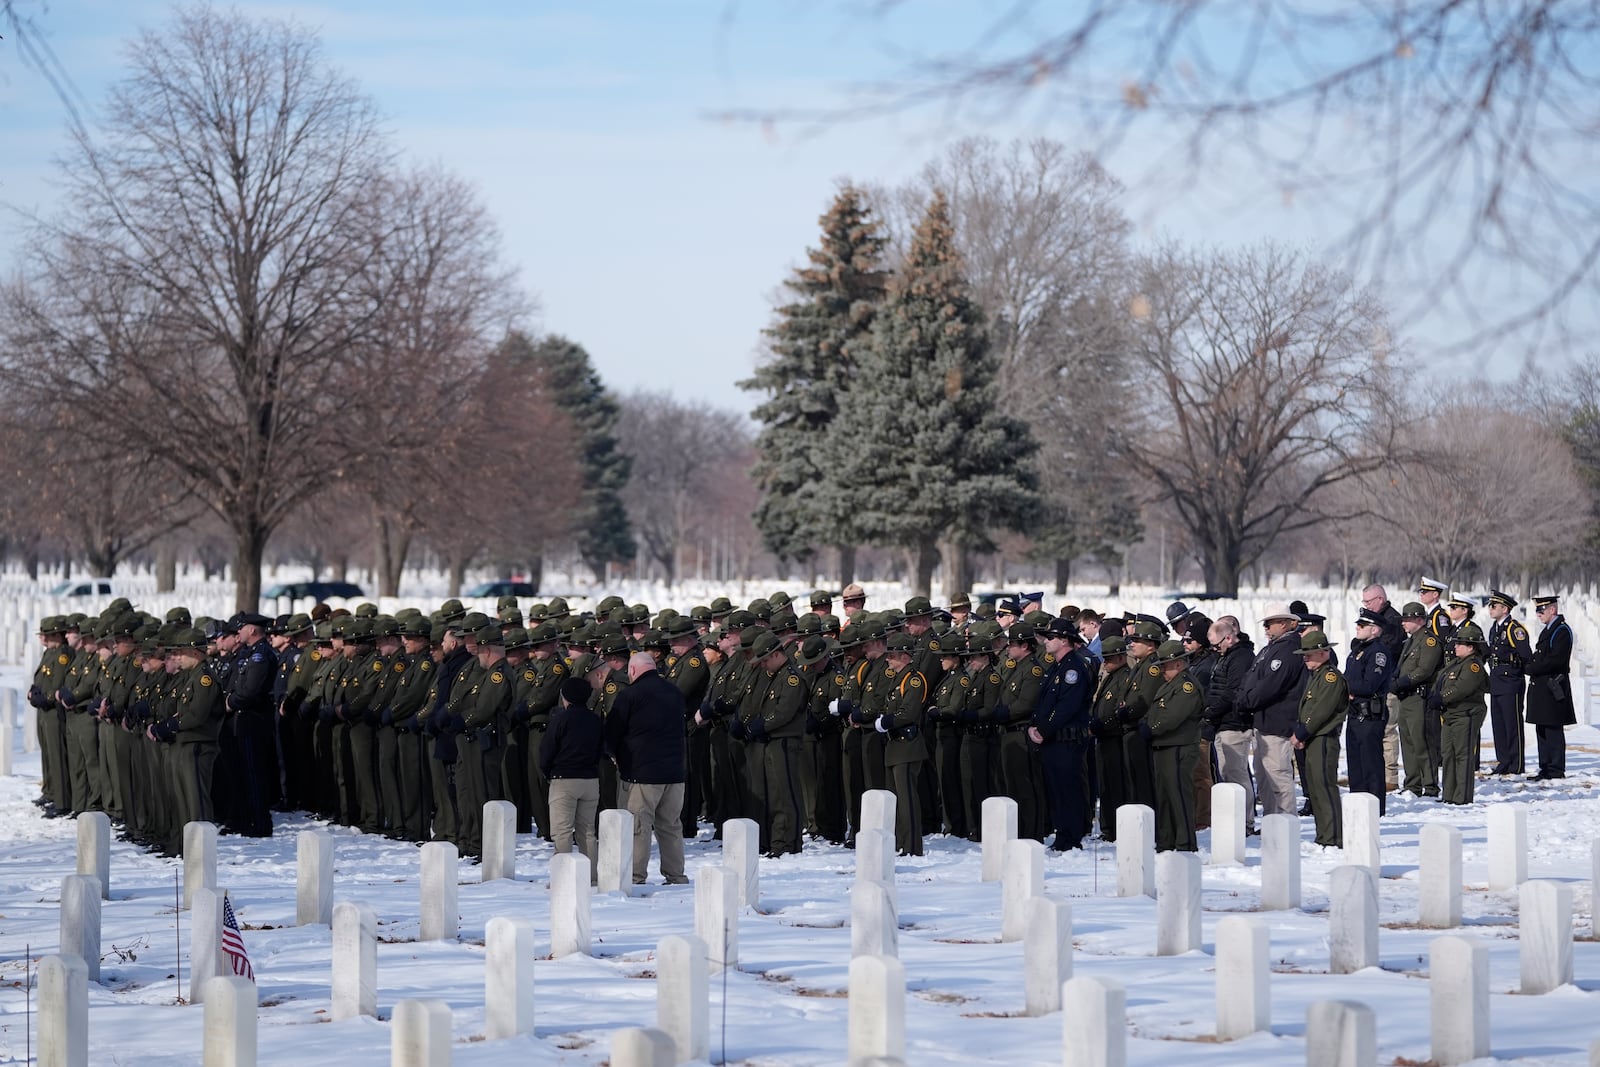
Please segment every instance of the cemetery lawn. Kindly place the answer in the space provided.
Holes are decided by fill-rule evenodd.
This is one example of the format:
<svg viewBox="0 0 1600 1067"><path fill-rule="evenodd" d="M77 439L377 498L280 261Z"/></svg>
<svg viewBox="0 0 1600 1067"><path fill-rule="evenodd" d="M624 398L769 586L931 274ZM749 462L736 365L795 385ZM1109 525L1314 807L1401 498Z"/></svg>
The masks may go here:
<svg viewBox="0 0 1600 1067"><path fill-rule="evenodd" d="M1376 1013L1379 1064L1429 1061L1429 942L1442 933L1468 934L1490 945L1491 1045L1495 1059L1577 1067L1600 1032L1600 944L1593 939L1592 848L1600 836L1600 730L1569 729L1569 778L1558 783L1478 778L1476 804L1462 808L1392 795L1382 826L1379 967L1340 977L1328 974L1328 890L1342 854L1314 847L1311 819L1302 821L1302 909L1260 912L1259 838L1251 838L1245 867L1204 867L1204 952L1157 959L1153 900L1116 897L1114 845L1092 843L1082 852L1046 855L1045 893L1072 905L1074 975L1115 978L1126 986L1132 1065L1303 1065L1307 1006L1318 1000L1365 1002ZM365 901L378 914L378 1017L330 1023L329 927L295 927L295 832L322 824L280 812L270 841L223 836L218 844L218 888L229 891L261 991L260 1063L388 1065L389 1017L401 998L442 998L452 1008L456 1064L603 1064L617 1028L656 1025L654 946L665 935L694 933L694 886L664 886L652 861L649 884L635 898L593 897L593 956L549 960L548 844L526 835L518 840L517 880L480 884L478 866L459 865L460 939L419 943L419 849L335 827L335 900ZM907 1062L912 1065L1061 1063L1062 1016L1023 1017L1023 943L1000 943L1001 885L981 882L978 845L930 835L924 857L898 859L899 951L907 976ZM738 969L711 975L711 1062L832 1066L845 1061L853 851L810 841L803 855L760 861L760 908L740 914ZM103 905L102 982L89 988L89 1063L127 1066L199 1063L203 1008L177 1003L189 986L189 916L174 914L176 860L161 859L120 841L113 843L111 899ZM17 776L0 779L0 1063L25 1063L25 949L34 959L57 951L61 878L76 871L72 819L44 820L31 802L38 790L38 757L17 749ZM1512 800L1528 804L1528 877L1566 882L1573 889L1576 983L1542 996L1520 995L1516 892L1487 892L1487 811ZM1271 1029L1232 1043L1215 1039L1214 930L1220 918L1248 914L1270 928ZM484 932L497 915L529 919L537 926L536 1031L506 1041L484 1041ZM1463 834L1463 928L1442 932L1417 926L1419 830L1434 820L1458 827ZM687 847L689 872L720 861L720 846L707 829Z"/></svg>

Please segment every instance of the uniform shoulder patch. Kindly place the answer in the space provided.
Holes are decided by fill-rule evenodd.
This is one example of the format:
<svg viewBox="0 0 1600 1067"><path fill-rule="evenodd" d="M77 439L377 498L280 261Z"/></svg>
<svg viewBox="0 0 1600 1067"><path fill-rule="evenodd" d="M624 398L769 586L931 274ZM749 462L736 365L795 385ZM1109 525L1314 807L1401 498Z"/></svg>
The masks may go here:
<svg viewBox="0 0 1600 1067"><path fill-rule="evenodd" d="M1079 679L1079 674L1076 670L1070 669L1065 672L1064 679L1067 684L1076 684Z"/></svg>
<svg viewBox="0 0 1600 1067"><path fill-rule="evenodd" d="M310 658L312 662L318 662L323 658L320 652L316 650L312 650L310 654Z"/></svg>
<svg viewBox="0 0 1600 1067"><path fill-rule="evenodd" d="M556 675L564 674L566 668L560 663L555 663L552 668L552 673Z"/></svg>
<svg viewBox="0 0 1600 1067"><path fill-rule="evenodd" d="M1479 664L1474 662L1469 665L1470 670L1474 673L1478 673L1482 670Z"/></svg>
<svg viewBox="0 0 1600 1067"><path fill-rule="evenodd" d="M433 665L431 659L423 659L419 665L421 670L425 672L431 671Z"/></svg>
<svg viewBox="0 0 1600 1067"><path fill-rule="evenodd" d="M922 682L920 676L915 674L913 674L908 677L907 682L911 687L916 688L921 686Z"/></svg>
<svg viewBox="0 0 1600 1067"><path fill-rule="evenodd" d="M396 673L403 673L406 669L406 665L404 661L397 660L395 663L393 668Z"/></svg>
<svg viewBox="0 0 1600 1067"><path fill-rule="evenodd" d="M616 682L608 682L605 687L604 692L607 694L614 694L618 687Z"/></svg>
<svg viewBox="0 0 1600 1067"><path fill-rule="evenodd" d="M792 674L787 675L787 684L790 686L798 686L799 682L798 678Z"/></svg>
<svg viewBox="0 0 1600 1067"><path fill-rule="evenodd" d="M376 672L381 672L383 668L383 664L381 660L375 660L373 664L373 670Z"/></svg>
<svg viewBox="0 0 1600 1067"><path fill-rule="evenodd" d="M1195 687L1192 682L1186 681L1182 685L1182 691L1186 693L1191 693L1195 691Z"/></svg>
<svg viewBox="0 0 1600 1067"><path fill-rule="evenodd" d="M66 654L61 654L58 659L58 662L62 665L67 665L70 661L70 657Z"/></svg>
<svg viewBox="0 0 1600 1067"><path fill-rule="evenodd" d="M991 673L989 676L989 680L990 684L997 685L1001 682L1000 676L996 673Z"/></svg>
<svg viewBox="0 0 1600 1067"><path fill-rule="evenodd" d="M971 681L969 677L963 675L959 680L959 685L964 688L970 687Z"/></svg>
<svg viewBox="0 0 1600 1067"><path fill-rule="evenodd" d="M1431 648L1437 644L1437 641L1434 637L1430 636L1426 638L1426 645Z"/></svg>
<svg viewBox="0 0 1600 1067"><path fill-rule="evenodd" d="M702 660L697 656L691 656L688 661L688 665L693 668L699 668L702 664Z"/></svg>
<svg viewBox="0 0 1600 1067"><path fill-rule="evenodd" d="M536 681L536 672L531 669L523 671L523 679L525 682L532 683Z"/></svg>
<svg viewBox="0 0 1600 1067"><path fill-rule="evenodd" d="M1382 668L1386 666L1388 661L1385 653L1380 651L1375 654L1374 661L1379 668Z"/></svg>
<svg viewBox="0 0 1600 1067"><path fill-rule="evenodd" d="M1013 669L1016 665L1016 661L1008 657L1005 661L1004 665L1007 670ZM64 656L62 662L66 663L66 659Z"/></svg>
<svg viewBox="0 0 1600 1067"><path fill-rule="evenodd" d="M845 683L845 679L843 675L837 673L834 677L834 684L838 686L843 687Z"/></svg>
<svg viewBox="0 0 1600 1067"><path fill-rule="evenodd" d="M490 673L490 680L492 683L499 684L504 681L504 674L497 670Z"/></svg>
<svg viewBox="0 0 1600 1067"><path fill-rule="evenodd" d="M1044 672L1042 667L1036 664L1031 668L1031 672L1034 677L1041 677Z"/></svg>
<svg viewBox="0 0 1600 1067"><path fill-rule="evenodd" d="M1148 669L1148 673L1153 676L1161 675L1160 667L1152 664Z"/></svg>
<svg viewBox="0 0 1600 1067"><path fill-rule="evenodd" d="M1336 682L1339 676L1336 671L1330 670L1325 673L1325 681L1331 683Z"/></svg>
<svg viewBox="0 0 1600 1067"><path fill-rule="evenodd" d="M214 684L214 682L211 676L207 674L202 674L199 679L199 684L204 687L208 687Z"/></svg>
<svg viewBox="0 0 1600 1067"><path fill-rule="evenodd" d="M937 638L928 640L927 650L937 652L939 649L939 642Z"/></svg>

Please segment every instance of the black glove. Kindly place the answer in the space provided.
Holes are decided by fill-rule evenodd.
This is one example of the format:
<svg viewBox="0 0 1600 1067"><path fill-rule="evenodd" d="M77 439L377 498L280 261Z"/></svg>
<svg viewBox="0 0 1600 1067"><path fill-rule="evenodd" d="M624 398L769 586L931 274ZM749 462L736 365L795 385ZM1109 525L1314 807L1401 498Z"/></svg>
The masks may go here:
<svg viewBox="0 0 1600 1067"><path fill-rule="evenodd" d="M56 700L60 703L62 707L70 709L74 706L74 701L69 691L66 687L62 687L56 694Z"/></svg>
<svg viewBox="0 0 1600 1067"><path fill-rule="evenodd" d="M1206 742L1210 742L1214 740L1216 732L1215 726L1209 722L1203 722L1200 729L1201 738Z"/></svg>
<svg viewBox="0 0 1600 1067"><path fill-rule="evenodd" d="M959 717L961 721L970 723L979 721L980 715L980 711L976 708L965 707L959 712Z"/></svg>
<svg viewBox="0 0 1600 1067"><path fill-rule="evenodd" d="M723 698L715 698L711 703L712 710L715 715L719 717L729 715L734 709L734 705Z"/></svg>
<svg viewBox="0 0 1600 1067"><path fill-rule="evenodd" d="M1010 719L1011 713L1007 704L1000 703L995 705L993 712L993 718L999 722L1005 722Z"/></svg>
<svg viewBox="0 0 1600 1067"><path fill-rule="evenodd" d="M838 707L840 715L849 719L855 722L855 713L857 710L857 706L853 701L841 696L838 700Z"/></svg>
<svg viewBox="0 0 1600 1067"><path fill-rule="evenodd" d="M1299 740L1302 744L1307 744L1311 739L1311 735L1307 726L1302 723L1297 723L1294 728L1294 737Z"/></svg>
<svg viewBox="0 0 1600 1067"><path fill-rule="evenodd" d="M854 708L850 714L850 721L857 726L866 726L871 725L873 721L873 717L860 708Z"/></svg>
<svg viewBox="0 0 1600 1067"><path fill-rule="evenodd" d="M321 721L327 723L331 723L335 721L335 709L330 705L325 705L320 707L318 714Z"/></svg>
<svg viewBox="0 0 1600 1067"><path fill-rule="evenodd" d="M41 709L49 707L49 703L46 699L42 690L39 686L35 685L28 690L27 697L30 704L36 708Z"/></svg>
<svg viewBox="0 0 1600 1067"><path fill-rule="evenodd" d="M518 724L526 724L532 719L532 709L525 701L517 704L512 710L512 721Z"/></svg>
<svg viewBox="0 0 1600 1067"><path fill-rule="evenodd" d="M380 713L379 720L379 724L385 726L393 725L393 716L392 709L385 707Z"/></svg>
<svg viewBox="0 0 1600 1067"><path fill-rule="evenodd" d="M1115 712L1116 721L1120 724L1125 725L1132 721L1132 714L1126 705L1119 705Z"/></svg>
<svg viewBox="0 0 1600 1067"><path fill-rule="evenodd" d="M764 719L757 717L751 719L747 725L745 733L748 740L754 742L764 741L767 737Z"/></svg>
<svg viewBox="0 0 1600 1067"><path fill-rule="evenodd" d="M172 742L178 734L177 722L173 719L169 719L153 725L152 730L158 740L168 743Z"/></svg>
<svg viewBox="0 0 1600 1067"><path fill-rule="evenodd" d="M729 720L728 729L728 733L733 739L741 741L745 740L747 735L746 724L740 719L735 717Z"/></svg>
<svg viewBox="0 0 1600 1067"><path fill-rule="evenodd" d="M1391 684L1391 691L1397 696L1403 698L1410 695L1414 688L1411 680L1409 676L1399 676Z"/></svg>
<svg viewBox="0 0 1600 1067"><path fill-rule="evenodd" d="M448 729L453 734L460 734L466 731L466 724L462 715L457 714L451 716L448 721Z"/></svg>
<svg viewBox="0 0 1600 1067"><path fill-rule="evenodd" d="M1141 738L1148 742L1152 739L1153 733L1153 729L1148 718L1142 718L1138 721L1137 730Z"/></svg>
<svg viewBox="0 0 1600 1067"><path fill-rule="evenodd" d="M1431 710L1436 711L1443 711L1445 704L1441 691L1436 689L1428 694L1426 701L1426 707Z"/></svg>
<svg viewBox="0 0 1600 1067"><path fill-rule="evenodd" d="M1102 735L1103 729L1098 719L1091 718L1088 723L1087 730L1091 737L1099 738Z"/></svg>

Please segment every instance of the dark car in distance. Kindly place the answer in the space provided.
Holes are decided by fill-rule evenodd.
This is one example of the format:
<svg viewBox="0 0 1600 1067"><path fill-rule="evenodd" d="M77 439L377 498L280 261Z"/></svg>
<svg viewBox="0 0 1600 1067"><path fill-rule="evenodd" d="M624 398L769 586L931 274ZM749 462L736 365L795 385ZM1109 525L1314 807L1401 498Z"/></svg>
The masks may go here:
<svg viewBox="0 0 1600 1067"><path fill-rule="evenodd" d="M309 581L275 585L267 589L262 595L265 600L287 599L293 601L309 598L315 600L360 598L365 595L361 587L353 583L333 581Z"/></svg>
<svg viewBox="0 0 1600 1067"><path fill-rule="evenodd" d="M531 582L521 581L498 580L480 583L465 592L463 596L467 598L491 598L504 596L527 597L538 597L538 587Z"/></svg>

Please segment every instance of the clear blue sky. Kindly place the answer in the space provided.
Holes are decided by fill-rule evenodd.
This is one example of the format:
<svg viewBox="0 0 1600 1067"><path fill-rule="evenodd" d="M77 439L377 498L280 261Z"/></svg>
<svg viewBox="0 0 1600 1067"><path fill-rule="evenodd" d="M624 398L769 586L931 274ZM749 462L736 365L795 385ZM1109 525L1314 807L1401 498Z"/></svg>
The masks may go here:
<svg viewBox="0 0 1600 1067"><path fill-rule="evenodd" d="M917 0L878 14L863 0L641 0L517 3L350 0L346 2L241 4L246 13L290 16L320 31L328 57L376 99L402 151L417 160L440 161L478 186L504 233L506 253L541 309L537 325L584 343L613 388L650 387L745 411L752 400L732 384L749 372L775 288L816 237L816 223L839 177L883 183L906 179L951 140L977 131L1002 137L1047 134L1072 145L1078 133L1069 120L1035 107L996 121L953 121L931 112L834 127L809 135L711 119L724 109L819 106L843 100L850 86L896 75L913 56L974 36L1003 5L969 0ZM1314 207L1265 194L1250 211L1238 210L1241 175L1211 175L1226 200L1171 199L1169 190L1135 186L1127 204L1142 240L1170 232L1222 244L1266 235L1313 244L1322 234ZM0 52L0 200L28 211L50 209L50 158L63 142L64 109L37 72L20 63L9 40ZM171 8L147 0L16 0L38 25L92 111L122 67L121 49L140 26L161 25ZM17 220L0 218L0 269L16 265ZM1111 166L1134 179L1145 159L1134 141Z"/></svg>

